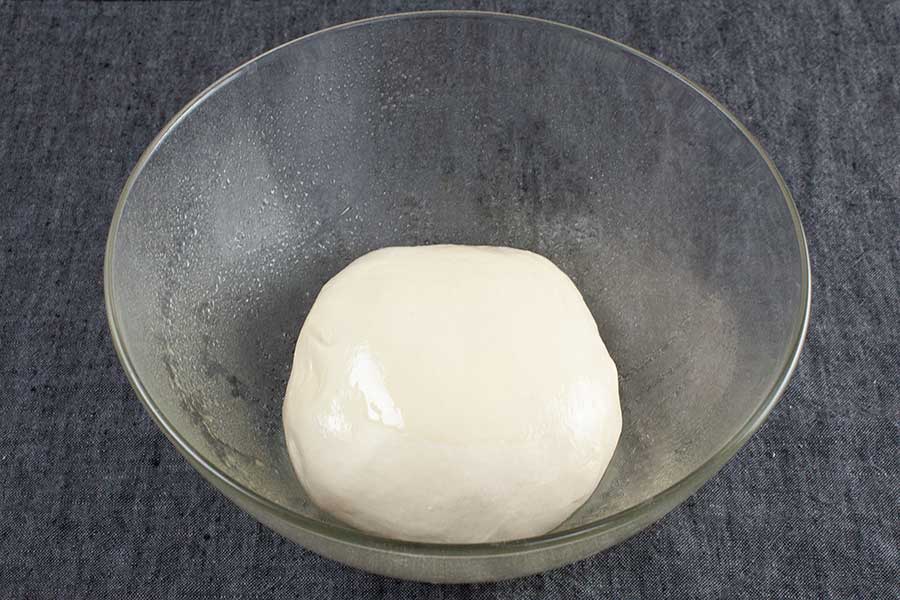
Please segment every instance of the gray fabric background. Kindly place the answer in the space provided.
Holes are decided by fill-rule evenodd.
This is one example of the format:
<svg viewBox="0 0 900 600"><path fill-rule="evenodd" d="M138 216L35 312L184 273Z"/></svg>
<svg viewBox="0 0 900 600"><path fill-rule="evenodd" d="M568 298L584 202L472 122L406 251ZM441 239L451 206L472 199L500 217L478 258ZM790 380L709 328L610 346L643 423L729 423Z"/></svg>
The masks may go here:
<svg viewBox="0 0 900 600"><path fill-rule="evenodd" d="M898 489L900 319L900 1L780 1L733 3L724 0L571 2L312 2L247 4L108 2L0 2L0 554L0 598L230 598L234 597L551 598L897 598L900 577ZM603 33L659 58L710 90L756 134L781 169L795 196L808 235L814 272L813 313L806 348L788 391L766 424L725 468L696 494L656 525L601 555L546 574L493 585L431 586L380 578L327 561L266 530L219 495L181 458L144 413L113 353L103 309L102 266L105 237L118 192L141 151L163 125L186 101L226 71L267 48L326 26L366 16L437 6L481 8L542 16Z"/></svg>

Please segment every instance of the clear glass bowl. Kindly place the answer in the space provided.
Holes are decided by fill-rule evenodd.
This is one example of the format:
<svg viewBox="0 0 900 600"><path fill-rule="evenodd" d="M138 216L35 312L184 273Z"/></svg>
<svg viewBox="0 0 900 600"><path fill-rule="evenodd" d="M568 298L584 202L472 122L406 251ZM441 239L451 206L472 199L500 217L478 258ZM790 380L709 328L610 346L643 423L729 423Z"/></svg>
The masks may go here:
<svg viewBox="0 0 900 600"><path fill-rule="evenodd" d="M124 187L111 227L105 265L106 302L114 344L137 394L166 435L204 477L259 521L316 552L362 569L397 577L438 582L497 580L537 572L591 555L632 535L670 510L716 472L757 429L781 394L798 358L809 314L810 272L804 236L793 201L775 167L746 129L709 95L671 69L628 47L582 30L531 18L472 12L431 12L384 17L339 26L293 41L252 60L219 80L179 112L144 153ZM378 247L430 243L496 244L530 249L548 257L572 277L587 300L619 369L625 428L612 465L590 501L559 529L541 537L488 545L420 544L377 538L338 523L312 506L293 474L284 448L280 409L297 332L321 285L354 258Z"/></svg>

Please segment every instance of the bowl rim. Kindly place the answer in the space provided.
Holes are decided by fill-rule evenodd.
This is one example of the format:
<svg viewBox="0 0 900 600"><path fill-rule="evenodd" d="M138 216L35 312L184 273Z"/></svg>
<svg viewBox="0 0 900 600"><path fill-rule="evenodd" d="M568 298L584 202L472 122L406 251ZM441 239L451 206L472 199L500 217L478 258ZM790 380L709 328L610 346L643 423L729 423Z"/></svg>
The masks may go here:
<svg viewBox="0 0 900 600"><path fill-rule="evenodd" d="M104 261L104 296L108 322L115 351L136 394L157 425L175 446L202 475L222 491L229 490L246 502L301 529L354 546L420 556L496 557L566 545L637 523L642 528L681 502L713 476L744 444L762 424L782 395L797 365L808 327L811 308L811 273L807 241L794 200L780 172L758 141L735 116L702 87L663 63L636 49L606 37L578 27L536 17L489 11L467 10L430 10L398 13L361 19L324 28L279 45L248 60L230 71L195 96L169 120L143 152L127 179L119 196L108 233ZM763 159L781 192L792 220L800 255L802 296L799 318L795 316L786 357L764 400L739 430L727 443L695 470L655 495L622 511L572 529L552 532L539 536L496 543L444 544L389 539L341 525L322 522L295 512L257 493L234 479L211 463L184 438L155 404L143 384L131 359L120 328L120 319L112 295L114 277L112 263L119 223L132 188L150 159L169 134L202 102L262 59L284 48L335 31L345 30L385 21L438 17L480 18L526 22L545 27L561 28L572 34L589 37L605 44L609 44L662 70L699 94L727 118L752 145Z"/></svg>

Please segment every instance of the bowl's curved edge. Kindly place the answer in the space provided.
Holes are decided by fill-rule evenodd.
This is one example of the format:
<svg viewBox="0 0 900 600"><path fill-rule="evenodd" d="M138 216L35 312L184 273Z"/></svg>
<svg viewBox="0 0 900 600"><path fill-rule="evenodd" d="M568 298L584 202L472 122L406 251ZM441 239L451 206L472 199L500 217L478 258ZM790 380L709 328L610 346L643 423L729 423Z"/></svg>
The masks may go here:
<svg viewBox="0 0 900 600"><path fill-rule="evenodd" d="M703 88L663 63L629 46L584 29L540 18L485 11L437 10L399 13L363 19L329 27L281 44L245 62L220 78L197 95L169 120L144 151L127 179L119 196L108 233L104 261L104 298L109 328L116 353L136 394L157 425L175 446L204 477L229 496L233 493L246 504L271 512L279 518L317 534L337 539L346 544L409 555L441 557L462 556L471 558L530 552L580 541L587 537L613 531L636 521L641 521L640 529L660 518L711 478L740 448L762 424L783 393L798 363L809 323L811 304L811 273L807 241L794 200L781 174L753 134L727 109ZM173 129L209 96L263 58L285 47L331 32L394 19L431 17L465 17L497 18L526 21L562 28L609 43L665 71L701 95L730 120L755 148L768 167L782 193L793 222L801 259L803 301L797 310L803 314L794 325L789 355L765 400L733 438L704 464L686 477L652 497L619 513L571 530L546 534L542 536L493 544L438 544L390 540L345 527L324 524L300 515L249 490L212 465L180 435L151 400L127 353L112 296L113 280L112 261L118 227L131 189L151 157Z"/></svg>

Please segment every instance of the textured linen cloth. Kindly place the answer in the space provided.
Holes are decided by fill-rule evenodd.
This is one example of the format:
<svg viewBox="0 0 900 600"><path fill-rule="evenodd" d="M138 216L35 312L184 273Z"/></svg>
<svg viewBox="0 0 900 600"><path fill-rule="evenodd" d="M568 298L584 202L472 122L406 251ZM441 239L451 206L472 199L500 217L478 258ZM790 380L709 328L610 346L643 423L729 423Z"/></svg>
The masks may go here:
<svg viewBox="0 0 900 600"><path fill-rule="evenodd" d="M207 2L0 2L0 598L555 598L898 598L900 349L900 2L812 0L758 2L614 0L606 2L313 2L228 4ZM766 424L719 474L660 522L613 549L552 572L497 584L438 586L385 579L322 558L260 526L202 480L157 429L132 392L112 348L103 307L102 268L105 239L118 194L143 148L185 102L225 72L264 50L320 28L363 17L432 7L489 9L545 17L604 34L655 56L708 89L745 123L772 156L793 192L809 239L814 277L812 323L797 373Z"/></svg>

